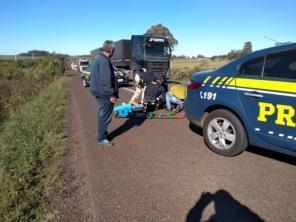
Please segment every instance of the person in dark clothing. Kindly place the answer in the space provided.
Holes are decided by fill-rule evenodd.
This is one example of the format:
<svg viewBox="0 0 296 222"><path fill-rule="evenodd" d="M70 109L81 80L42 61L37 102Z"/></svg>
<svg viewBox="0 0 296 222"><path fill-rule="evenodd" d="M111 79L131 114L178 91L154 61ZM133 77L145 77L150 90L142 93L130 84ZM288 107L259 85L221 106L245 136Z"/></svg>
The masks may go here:
<svg viewBox="0 0 296 222"><path fill-rule="evenodd" d="M145 71L139 72L139 74L140 78L144 85L147 85L154 81L155 81L155 77L153 73L152 72L148 72L145 68L140 69Z"/></svg>
<svg viewBox="0 0 296 222"><path fill-rule="evenodd" d="M149 83L146 88L144 96L144 102L153 103L155 102L157 98L161 96L165 98L165 91L162 85L154 81L150 83Z"/></svg>
<svg viewBox="0 0 296 222"><path fill-rule="evenodd" d="M166 93L164 88L162 84L163 79L159 78L157 77L159 76L155 76L155 77L154 81L153 81L146 86L144 94L144 105L147 107L148 111L153 110L154 110L155 107L160 107L165 98Z"/></svg>
<svg viewBox="0 0 296 222"><path fill-rule="evenodd" d="M138 101L141 97L141 104L143 104L144 95L145 89L147 85L148 84L155 80L153 73L149 72L144 68L141 68L140 70L136 72L134 80L135 80L136 86L136 90L131 99L129 103L133 105L137 105L138 103Z"/></svg>
<svg viewBox="0 0 296 222"><path fill-rule="evenodd" d="M158 83L162 85L166 93L168 90L168 85L167 80L164 74L162 73L156 73L155 75L155 79Z"/></svg>
<svg viewBox="0 0 296 222"><path fill-rule="evenodd" d="M114 104L118 95L118 90L117 83L113 67L109 59L113 54L115 45L113 41L106 40L100 50L101 50L100 54L96 57L92 63L91 67L90 84L90 88L91 92L96 98L98 106L98 144L103 145L109 146L113 145L111 141L109 141L107 129L112 119L112 115Z"/></svg>

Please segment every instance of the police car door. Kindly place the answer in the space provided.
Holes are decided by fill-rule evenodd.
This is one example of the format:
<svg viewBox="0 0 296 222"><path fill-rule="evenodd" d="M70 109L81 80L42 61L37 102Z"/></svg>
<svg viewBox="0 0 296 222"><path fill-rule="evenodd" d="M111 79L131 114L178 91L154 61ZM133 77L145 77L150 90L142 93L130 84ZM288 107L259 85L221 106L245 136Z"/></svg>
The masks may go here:
<svg viewBox="0 0 296 222"><path fill-rule="evenodd" d="M296 85L295 81L296 77L296 63L296 56L295 51L290 51L270 55L252 60L242 65L239 71L241 75L236 81L236 85L245 113L254 133L258 134L265 142L270 143L276 146L292 150L296 150L296 130L295 125L296 89Z"/></svg>

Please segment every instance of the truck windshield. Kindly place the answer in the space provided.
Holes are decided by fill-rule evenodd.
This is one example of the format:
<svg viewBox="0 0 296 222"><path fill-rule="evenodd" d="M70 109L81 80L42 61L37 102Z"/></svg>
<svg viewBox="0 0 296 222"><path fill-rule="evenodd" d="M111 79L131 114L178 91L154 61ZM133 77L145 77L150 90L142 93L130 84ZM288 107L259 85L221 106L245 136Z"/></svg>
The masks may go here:
<svg viewBox="0 0 296 222"><path fill-rule="evenodd" d="M145 47L145 52L146 56L150 56L169 57L171 52L169 47L168 44L158 43L150 42L146 42Z"/></svg>
<svg viewBox="0 0 296 222"><path fill-rule="evenodd" d="M84 67L81 67L82 71L89 71L89 67L86 66L82 66Z"/></svg>
<svg viewBox="0 0 296 222"><path fill-rule="evenodd" d="M80 62L80 66L88 66L89 64L89 62Z"/></svg>

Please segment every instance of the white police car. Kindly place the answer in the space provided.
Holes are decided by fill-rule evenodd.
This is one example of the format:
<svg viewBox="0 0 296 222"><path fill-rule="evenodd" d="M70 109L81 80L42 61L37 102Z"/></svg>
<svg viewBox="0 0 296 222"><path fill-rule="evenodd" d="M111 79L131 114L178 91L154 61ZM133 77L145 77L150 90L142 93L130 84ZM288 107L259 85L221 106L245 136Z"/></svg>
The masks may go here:
<svg viewBox="0 0 296 222"><path fill-rule="evenodd" d="M289 44L266 49L254 52L246 56L240 58L214 71L207 71L195 73L192 77L188 87L188 97L185 103L185 111L189 121L203 128L203 136L208 147L213 151L219 154L227 156L234 156L244 151L249 144L296 156L296 44Z"/></svg>
<svg viewBox="0 0 296 222"><path fill-rule="evenodd" d="M118 85L120 86L124 85L125 86L129 84L129 80L128 75L114 66L113 65L114 71L114 73L117 80ZM90 76L91 74L90 65L87 67L83 67L82 70L81 77L82 83L84 87L89 87L90 83Z"/></svg>
<svg viewBox="0 0 296 222"><path fill-rule="evenodd" d="M84 87L89 87L90 76L91 72L90 70L90 66L84 66L86 67L82 67L81 77L82 83Z"/></svg>

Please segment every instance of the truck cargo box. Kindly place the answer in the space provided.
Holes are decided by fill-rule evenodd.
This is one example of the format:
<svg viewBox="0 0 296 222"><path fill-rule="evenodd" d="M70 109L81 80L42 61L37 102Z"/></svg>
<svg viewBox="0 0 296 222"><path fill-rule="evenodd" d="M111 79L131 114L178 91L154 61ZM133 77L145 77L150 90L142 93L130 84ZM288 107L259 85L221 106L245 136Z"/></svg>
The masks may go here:
<svg viewBox="0 0 296 222"><path fill-rule="evenodd" d="M98 49L95 49L90 52L91 54L91 63L93 61L96 56L100 53L100 48L96 48Z"/></svg>
<svg viewBox="0 0 296 222"><path fill-rule="evenodd" d="M114 65L118 67L129 67L130 63L131 51L130 49L131 45L131 41L129 40L120 40L116 42L115 43L115 50L113 55L110 59L113 64Z"/></svg>

